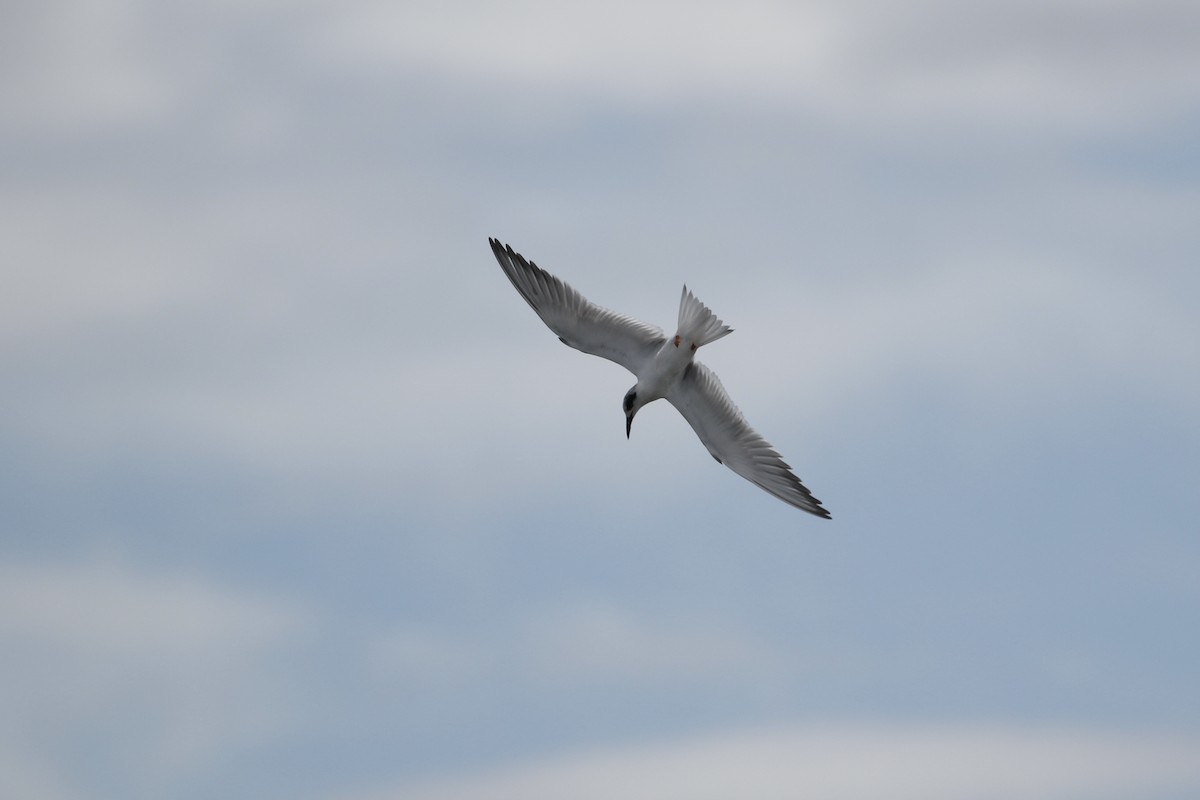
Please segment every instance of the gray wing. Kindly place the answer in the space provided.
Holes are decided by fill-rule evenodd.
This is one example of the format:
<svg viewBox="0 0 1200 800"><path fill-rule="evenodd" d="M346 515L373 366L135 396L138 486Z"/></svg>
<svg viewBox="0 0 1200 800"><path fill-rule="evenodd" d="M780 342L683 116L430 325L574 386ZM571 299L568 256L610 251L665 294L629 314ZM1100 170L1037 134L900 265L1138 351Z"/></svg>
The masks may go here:
<svg viewBox="0 0 1200 800"><path fill-rule="evenodd" d="M513 285L550 329L566 344L583 352L603 357L622 365L636 375L642 364L658 350L665 340L665 335L660 328L603 308L590 302L570 286L527 260L509 246L505 246L495 239L489 238L494 255Z"/></svg>
<svg viewBox="0 0 1200 800"><path fill-rule="evenodd" d="M801 482L775 449L752 429L730 398L715 374L701 363L693 362L666 398L685 418L713 457L739 475L792 506L824 518L830 518L830 514Z"/></svg>

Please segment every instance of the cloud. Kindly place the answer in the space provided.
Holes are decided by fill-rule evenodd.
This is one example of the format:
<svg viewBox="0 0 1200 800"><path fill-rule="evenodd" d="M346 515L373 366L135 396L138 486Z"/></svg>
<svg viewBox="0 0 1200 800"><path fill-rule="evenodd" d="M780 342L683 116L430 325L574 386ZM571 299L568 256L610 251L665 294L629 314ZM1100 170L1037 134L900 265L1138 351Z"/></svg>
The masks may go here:
<svg viewBox="0 0 1200 800"><path fill-rule="evenodd" d="M1181 425L1190 425L1200 398L1200 349L1178 344L1200 340L1200 325L1180 298L1138 274L1059 262L1036 262L1036 256L996 256L965 252L926 267L879 275L865 284L826 281L818 285L782 278L787 288L773 293L740 291L734 300L753 312L752 320L741 324L726 310L742 338L735 354L733 336L704 359L720 373L736 398L762 409L768 397L767 412L792 417L799 403L806 418L832 420L849 408L882 410L910 391L930 401L970 409L983 420L1001 417L1032 419L1056 414L1099 395L1134 400L1168 414Z"/></svg>
<svg viewBox="0 0 1200 800"><path fill-rule="evenodd" d="M1001 797L1017 800L1066 800L1173 797L1200 790L1200 766L1194 758L1200 736L997 726L832 724L745 732L562 756L474 777L384 789L364 795L334 795L357 800L487 800L503 798L652 798L656 800L752 797L761 800L802 796L823 800L874 800L880 797L917 800L986 800Z"/></svg>
<svg viewBox="0 0 1200 800"><path fill-rule="evenodd" d="M81 800L88 795L69 786L62 775L61 766L54 757L43 749L31 747L27 740L28 734L23 732L18 735L10 731L1 731L0 736L0 780L11 795L29 800Z"/></svg>
<svg viewBox="0 0 1200 800"><path fill-rule="evenodd" d="M749 78L773 74L795 75L796 67L817 61L813 52L826 52L831 20L827 11L813 4L802 6L768 3L690 5L676 2L644 7L624 0L604 8L526 0L502 9L478 2L412 4L403 8L368 1L349 6L328 31L330 49L344 58L462 78L486 76L529 87L607 88L645 99L675 90L690 90L701 84L727 90ZM735 47L713 47L722 38L740 43Z"/></svg>
<svg viewBox="0 0 1200 800"><path fill-rule="evenodd" d="M0 765L27 764L16 777L48 797L71 796L67 788L93 787L98 776L88 768L93 757L104 763L103 772L122 774L125 785L151 789L211 767L234 753L270 738L289 722L293 712L283 704L281 688L271 675L273 659L302 643L308 624L304 614L271 600L215 585L194 576L143 571L114 558L54 563L5 563L0 566L0 637L5 643L0 699ZM81 746L94 755L85 760L69 759L70 767L51 769L44 759L27 757L41 753L63 755Z"/></svg>
<svg viewBox="0 0 1200 800"><path fill-rule="evenodd" d="M6 255L16 266L11 273L11 290L0 301L0 357L14 358L38 347L51 355L60 347L126 327L138 320L153 320L168 309L177 311L211 292L215 273L205 256L211 254L207 247L180 249L179 243L191 237L192 224L133 191L127 182L108 185L11 187L0 193L0 208L6 219Z"/></svg>
<svg viewBox="0 0 1200 800"><path fill-rule="evenodd" d="M578 93L646 107L714 100L801 109L833 119L926 128L929 122L985 124L1009 131L1132 121L1120 117L1131 108L1165 114L1194 93L1200 80L1189 67L1200 33L1196 9L1180 1L1080 3L1071 1L964 4L938 0L900 4L868 0L845 3L782 3L766 0L736 4L666 2L648 6L625 2L596 7L527 0L499 7L472 2L393 5L370 1L350 5L324 29L325 45L339 60L385 70L567 95Z"/></svg>
<svg viewBox="0 0 1200 800"><path fill-rule="evenodd" d="M168 661L233 658L293 636L300 622L295 614L265 601L224 591L189 576L166 576L156 573L140 574L118 561L98 561L82 563L45 565L0 564L0 631L69 651L102 657L133 658L163 658Z"/></svg>
<svg viewBox="0 0 1200 800"><path fill-rule="evenodd" d="M265 19L277 20L275 44L286 49L287 35L279 13L289 4L266 0L238 3L215 0L190 6L186 16L166 15L160 5L144 0L115 0L101 4L69 0L53 5L5 6L0 14L0 85L9 101L0 110L8 134L23 137L52 136L55 140L79 142L164 125L220 91L224 78L244 64L243 37L257 38L257 25Z"/></svg>
<svg viewBox="0 0 1200 800"><path fill-rule="evenodd" d="M129 124L144 123L158 117L173 102L169 84L149 60L147 50L152 41L148 19L140 2L121 2L101 4L70 2L56 5L8 6L2 13L4 32L0 34L7 69L0 71L0 83L9 99L0 115L11 130L57 130L61 132L104 130Z"/></svg>
<svg viewBox="0 0 1200 800"><path fill-rule="evenodd" d="M502 127L578 113L597 100L644 110L717 103L792 111L854 126L887 124L892 138L904 130L960 132L963 126L1012 134L1113 125L1129 130L1180 112L1200 88L1192 56L1200 43L1200 15L1187 0L1135 0L961 3L945 0L784 3L776 0L751 0L740 4L664 2L648 6L627 0L596 6L524 0L499 6L479 1L391 3L367 0L346 3L212 2L192 8L184 26L165 20L152 2L125 0L100 6L79 2L5 9L1 80L10 101L0 113L13 131L55 131L69 136L159 123L219 96L234 131L286 124L289 93L263 89L276 71L305 63L328 77L348 69L359 75L412 87L465 87L479 104L501 96L491 122ZM520 96L533 92L568 102L529 106Z"/></svg>
<svg viewBox="0 0 1200 800"><path fill-rule="evenodd" d="M606 685L643 687L692 686L716 683L731 675L778 678L785 668L782 654L734 626L661 614L636 613L609 602L596 601L570 604L530 616L508 630L492 632L497 636L468 639L428 630L401 629L380 636L368 649L368 660L378 676L388 682L459 683L465 685L487 675L517 675L540 686Z"/></svg>
<svg viewBox="0 0 1200 800"><path fill-rule="evenodd" d="M535 621L530 631L528 653L535 671L549 678L576 681L612 680L663 685L720 680L722 676L760 674L782 668L778 654L765 644L742 632L727 626L667 619L648 621L641 616L601 602L555 611Z"/></svg>

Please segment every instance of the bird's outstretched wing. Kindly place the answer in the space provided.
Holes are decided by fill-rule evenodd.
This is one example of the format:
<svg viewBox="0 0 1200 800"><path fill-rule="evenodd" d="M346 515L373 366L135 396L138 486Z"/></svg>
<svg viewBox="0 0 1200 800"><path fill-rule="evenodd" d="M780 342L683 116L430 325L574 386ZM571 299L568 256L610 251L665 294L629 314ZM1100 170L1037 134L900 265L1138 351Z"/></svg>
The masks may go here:
<svg viewBox="0 0 1200 800"><path fill-rule="evenodd" d="M488 238L496 259L514 286L550 329L566 344L583 352L603 357L619 364L636 374L643 363L655 353L665 340L665 335L660 328L603 308L590 302L570 286L495 239Z"/></svg>
<svg viewBox="0 0 1200 800"><path fill-rule="evenodd" d="M792 506L824 518L830 518L830 514L801 482L776 450L752 428L732 401L715 374L701 363L693 361L680 381L667 393L666 398L685 418L713 457L739 475Z"/></svg>

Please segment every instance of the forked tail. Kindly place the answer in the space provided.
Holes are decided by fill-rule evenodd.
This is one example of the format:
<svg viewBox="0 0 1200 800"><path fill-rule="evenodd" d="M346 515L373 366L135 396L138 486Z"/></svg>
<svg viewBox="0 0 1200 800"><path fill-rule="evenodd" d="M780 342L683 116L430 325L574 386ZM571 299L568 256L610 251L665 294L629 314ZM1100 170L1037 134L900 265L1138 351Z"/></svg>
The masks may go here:
<svg viewBox="0 0 1200 800"><path fill-rule="evenodd" d="M677 334L682 340L694 342L696 348L705 345L731 333L733 329L727 326L686 288L685 284L682 294L679 313Z"/></svg>

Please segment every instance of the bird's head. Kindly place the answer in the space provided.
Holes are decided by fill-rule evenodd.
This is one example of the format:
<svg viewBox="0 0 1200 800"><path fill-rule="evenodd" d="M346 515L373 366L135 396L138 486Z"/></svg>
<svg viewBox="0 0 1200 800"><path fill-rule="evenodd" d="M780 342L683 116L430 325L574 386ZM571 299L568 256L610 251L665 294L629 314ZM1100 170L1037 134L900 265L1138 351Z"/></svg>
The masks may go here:
<svg viewBox="0 0 1200 800"><path fill-rule="evenodd" d="M630 435L632 422L635 415L642 405L639 399L636 385L625 394L623 401L623 408L626 420L627 439Z"/></svg>

